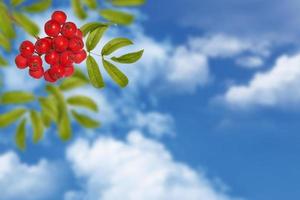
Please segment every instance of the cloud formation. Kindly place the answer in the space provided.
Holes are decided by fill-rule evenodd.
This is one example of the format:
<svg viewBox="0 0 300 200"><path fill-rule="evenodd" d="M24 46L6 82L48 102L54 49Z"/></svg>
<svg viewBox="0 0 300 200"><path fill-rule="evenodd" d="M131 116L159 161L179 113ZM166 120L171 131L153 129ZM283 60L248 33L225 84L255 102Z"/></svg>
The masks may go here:
<svg viewBox="0 0 300 200"><path fill-rule="evenodd" d="M269 71L257 73L249 82L247 85L235 85L229 88L224 97L226 102L231 105L235 107L264 106L272 107L277 106L289 107L300 104L300 94L299 90L300 80L300 69L299 65L300 61L300 53L292 56L283 55L278 58L275 64Z"/></svg>
<svg viewBox="0 0 300 200"><path fill-rule="evenodd" d="M7 152L0 155L0 200L33 200L48 199L55 198L62 185L63 179L62 172L60 175L61 168L53 163L51 163L45 160L40 160L37 164L29 165L20 161L19 157L13 152Z"/></svg>
<svg viewBox="0 0 300 200"><path fill-rule="evenodd" d="M102 137L91 143L83 139L78 140L67 149L67 157L78 179L84 181L81 185L83 190L75 191L68 191L65 196L65 200L85 199L88 200L100 199L105 200L166 200L172 199L173 200L231 200L236 199L228 195L223 191L216 189L214 183L207 179L203 173L194 170L185 164L175 161L170 154L161 143L144 137L140 132L133 131L128 134L126 141Z"/></svg>

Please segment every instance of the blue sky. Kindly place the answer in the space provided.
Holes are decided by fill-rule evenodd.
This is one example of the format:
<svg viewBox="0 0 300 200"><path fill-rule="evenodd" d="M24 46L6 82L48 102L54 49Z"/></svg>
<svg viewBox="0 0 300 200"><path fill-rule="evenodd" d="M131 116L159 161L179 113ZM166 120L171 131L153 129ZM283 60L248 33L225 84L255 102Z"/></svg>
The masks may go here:
<svg viewBox="0 0 300 200"><path fill-rule="evenodd" d="M143 6L138 14L142 19L129 29L117 28L109 32L103 40L102 44L111 37L126 35L135 41L136 45L133 49L145 48L145 56L138 64L129 67L121 66L131 80L130 87L121 91L110 83L108 88L99 91L88 87L66 95L85 93L95 99L100 107L100 114L95 116L101 119L103 127L97 130L87 131L74 124L75 136L73 140L67 143L62 143L58 140L54 128L48 131L44 141L38 145L30 145L25 153L21 153L16 150L12 141L15 126L0 130L0 172L0 199L53 199L76 200L88 199L119 200L153 199L220 200L245 199L252 200L268 200L297 199L300 195L299 186L300 150L299 122L300 114L300 94L299 90L300 78L300 58L298 38L300 34L300 3L295 0L281 1L277 0L253 1L226 0L221 2L217 0L204 1L188 0L166 0L159 3L152 1ZM11 68L1 71L4 78L4 90L15 89L24 89L41 94L44 81L29 81L25 72L17 71L12 64ZM80 24L72 14L68 5L55 1L55 9L62 9L69 13L70 18ZM51 15L50 11L40 15L32 16L33 20L41 24ZM96 13L91 13L89 20L98 20ZM21 30L17 30L21 40L25 39ZM18 74L19 80L13 80L12 76ZM0 111L6 109L1 106Z"/></svg>

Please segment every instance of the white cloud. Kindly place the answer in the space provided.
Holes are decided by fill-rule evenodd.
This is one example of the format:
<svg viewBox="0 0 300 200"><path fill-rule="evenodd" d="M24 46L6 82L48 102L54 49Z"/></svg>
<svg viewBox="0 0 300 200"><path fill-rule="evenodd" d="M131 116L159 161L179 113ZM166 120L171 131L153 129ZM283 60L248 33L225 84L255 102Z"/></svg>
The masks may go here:
<svg viewBox="0 0 300 200"><path fill-rule="evenodd" d="M216 35L211 35L203 37L194 37L189 39L189 44L192 50L200 52L212 58L221 57L232 57L237 56L244 52L247 52L260 55L266 56L269 54L268 47L268 43L257 42L238 38L233 36L221 34L214 34Z"/></svg>
<svg viewBox="0 0 300 200"><path fill-rule="evenodd" d="M300 80L300 69L299 65L300 61L300 54L296 54L298 55L290 56L284 55L278 58L274 66L271 70L264 72L257 73L247 85L236 85L229 88L225 95L226 102L233 106L238 107L245 107L258 105L263 106L280 106L287 107L300 104L300 94L299 90Z"/></svg>
<svg viewBox="0 0 300 200"><path fill-rule="evenodd" d="M82 139L78 140L67 149L67 157L78 179L82 181L82 190L78 191L68 191L65 196L66 200L84 199L89 200L99 199L106 200L167 200L230 200L234 199L221 190L216 189L214 183L208 180L203 173L194 170L185 164L175 161L162 144L153 140L143 137L140 132L130 132L125 142L111 138L102 137L91 143Z"/></svg>
<svg viewBox="0 0 300 200"><path fill-rule="evenodd" d="M157 137L160 137L164 135L174 135L174 119L169 114L165 114L157 112L146 112L148 113L137 112L135 116L133 118L131 123L133 127L138 128L142 130L144 130L153 135Z"/></svg>
<svg viewBox="0 0 300 200"><path fill-rule="evenodd" d="M20 161L19 157L15 153L11 152L8 152L0 155L0 200L17 200L21 199L25 200L29 200L50 199L55 196L60 189L62 181L61 182L62 178L59 174L60 169L54 164L52 164L45 160L40 160L37 164L33 165L29 165Z"/></svg>
<svg viewBox="0 0 300 200"><path fill-rule="evenodd" d="M263 59L261 57L255 56L244 56L246 57L241 57L236 60L236 63L240 66L251 69L257 68L261 67L264 63Z"/></svg>

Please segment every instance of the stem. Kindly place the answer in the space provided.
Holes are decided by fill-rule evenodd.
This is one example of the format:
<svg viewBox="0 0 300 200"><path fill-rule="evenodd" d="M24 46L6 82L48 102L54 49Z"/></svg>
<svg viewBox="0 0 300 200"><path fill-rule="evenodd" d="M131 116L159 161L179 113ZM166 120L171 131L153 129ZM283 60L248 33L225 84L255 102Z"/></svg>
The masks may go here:
<svg viewBox="0 0 300 200"><path fill-rule="evenodd" d="M98 54L91 52L88 53L101 57L103 56Z"/></svg>

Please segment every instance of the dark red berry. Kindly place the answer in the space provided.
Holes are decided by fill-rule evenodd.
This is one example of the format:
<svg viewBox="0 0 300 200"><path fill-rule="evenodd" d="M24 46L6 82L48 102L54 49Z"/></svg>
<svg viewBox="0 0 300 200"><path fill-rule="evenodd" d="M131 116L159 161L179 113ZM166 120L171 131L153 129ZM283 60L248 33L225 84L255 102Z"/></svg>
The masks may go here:
<svg viewBox="0 0 300 200"><path fill-rule="evenodd" d="M57 64L59 61L59 57L60 57L58 53L56 51L52 50L45 55L45 59L46 63L51 64L49 65Z"/></svg>
<svg viewBox="0 0 300 200"><path fill-rule="evenodd" d="M58 36L59 32L60 34L60 28L61 30L60 24L54 20L51 20L47 21L44 27L44 29L45 33L49 36L54 37Z"/></svg>
<svg viewBox="0 0 300 200"><path fill-rule="evenodd" d="M77 29L76 25L72 22L66 22L63 26L61 30L62 35L68 38L70 38L74 37L75 33L76 33Z"/></svg>
<svg viewBox="0 0 300 200"><path fill-rule="evenodd" d="M54 38L53 41L53 47L56 51L61 52L65 51L68 47L69 42L68 39L63 36L58 36Z"/></svg>
<svg viewBox="0 0 300 200"><path fill-rule="evenodd" d="M51 17L51 19L57 21L60 25L65 23L67 18L67 15L62 11L57 11L53 12L53 13Z"/></svg>
<svg viewBox="0 0 300 200"><path fill-rule="evenodd" d="M44 74L44 79L49 82L53 83L56 82L57 79L55 79L52 77L51 77L50 73L50 69L48 69Z"/></svg>
<svg viewBox="0 0 300 200"><path fill-rule="evenodd" d="M29 75L34 78L37 79L41 79L39 78L43 77L44 73L44 71L43 67L41 67L37 70L34 70L30 69L29 71Z"/></svg>
<svg viewBox="0 0 300 200"><path fill-rule="evenodd" d="M75 70L73 65L69 65L71 66L65 66L64 69L64 73L65 71L64 75L65 77L69 77L73 75L74 74L74 70Z"/></svg>
<svg viewBox="0 0 300 200"><path fill-rule="evenodd" d="M33 52L34 54L34 48L35 50L34 46L32 42L25 40L27 41L23 41L21 44L19 49L22 56L26 58L32 56Z"/></svg>
<svg viewBox="0 0 300 200"><path fill-rule="evenodd" d="M80 29L77 29L75 33L74 37L81 38L79 39L83 38L83 34Z"/></svg>
<svg viewBox="0 0 300 200"><path fill-rule="evenodd" d="M51 43L49 43L49 39L43 38L42 39L38 39L36 43L35 44L35 49L38 54L43 54L47 53L50 49L51 47Z"/></svg>
<svg viewBox="0 0 300 200"><path fill-rule="evenodd" d="M65 72L63 67L61 65L55 64L57 65L52 65L49 72L50 76L55 80L59 79L63 77Z"/></svg>
<svg viewBox="0 0 300 200"><path fill-rule="evenodd" d="M71 40L70 38L69 45L69 49L72 51L77 52L83 48L84 47L84 43L83 43L82 39L76 38L72 38Z"/></svg>
<svg viewBox="0 0 300 200"><path fill-rule="evenodd" d="M42 60L40 56L34 55L28 58L28 65L31 70L37 70L41 68L42 66Z"/></svg>
<svg viewBox="0 0 300 200"><path fill-rule="evenodd" d="M45 39L49 42L51 47L52 47L52 37L44 37L44 39Z"/></svg>
<svg viewBox="0 0 300 200"><path fill-rule="evenodd" d="M70 51L67 51L63 52L60 56L60 61L61 65L66 66L66 65L70 65L74 62L73 60L74 54Z"/></svg>
<svg viewBox="0 0 300 200"><path fill-rule="evenodd" d="M85 50L82 50L78 52L73 55L73 61L78 64L85 60L87 56L87 54Z"/></svg>
<svg viewBox="0 0 300 200"><path fill-rule="evenodd" d="M16 65L19 69L23 69L27 67L28 67L27 60L27 58L26 58L19 54L19 55L16 56L15 61Z"/></svg>

